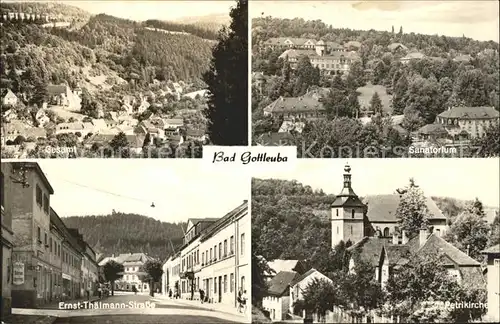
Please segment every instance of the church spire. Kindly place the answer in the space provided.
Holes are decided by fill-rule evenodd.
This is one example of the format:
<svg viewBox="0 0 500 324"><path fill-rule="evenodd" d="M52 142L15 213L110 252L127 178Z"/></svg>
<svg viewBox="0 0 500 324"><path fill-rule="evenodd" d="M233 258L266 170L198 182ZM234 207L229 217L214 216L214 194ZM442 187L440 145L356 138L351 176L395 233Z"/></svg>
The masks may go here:
<svg viewBox="0 0 500 324"><path fill-rule="evenodd" d="M344 174L344 188L347 189L351 189L351 173L350 175L351 168L347 163L344 168L345 173Z"/></svg>

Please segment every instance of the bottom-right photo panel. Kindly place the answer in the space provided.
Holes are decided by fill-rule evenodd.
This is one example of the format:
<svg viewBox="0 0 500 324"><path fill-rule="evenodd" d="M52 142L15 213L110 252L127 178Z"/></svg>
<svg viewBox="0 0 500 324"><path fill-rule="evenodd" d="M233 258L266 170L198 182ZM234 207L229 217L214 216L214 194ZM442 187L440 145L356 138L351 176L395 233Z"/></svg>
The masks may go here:
<svg viewBox="0 0 500 324"><path fill-rule="evenodd" d="M252 219L252 323L435 323L498 322L500 318L500 278L499 159L401 159L389 160L356 159L340 160L301 160L292 170L255 172L252 181L251 215Z"/></svg>

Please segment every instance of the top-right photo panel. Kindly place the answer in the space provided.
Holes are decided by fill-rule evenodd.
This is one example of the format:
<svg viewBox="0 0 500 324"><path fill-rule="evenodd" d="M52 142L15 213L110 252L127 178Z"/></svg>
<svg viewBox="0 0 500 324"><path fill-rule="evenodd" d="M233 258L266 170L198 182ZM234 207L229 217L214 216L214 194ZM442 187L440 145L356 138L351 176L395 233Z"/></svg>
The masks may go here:
<svg viewBox="0 0 500 324"><path fill-rule="evenodd" d="M387 158L428 157L496 157L500 156L499 93L499 3L494 1L250 1L252 40L252 145L276 146L281 145L297 146L298 158Z"/></svg>

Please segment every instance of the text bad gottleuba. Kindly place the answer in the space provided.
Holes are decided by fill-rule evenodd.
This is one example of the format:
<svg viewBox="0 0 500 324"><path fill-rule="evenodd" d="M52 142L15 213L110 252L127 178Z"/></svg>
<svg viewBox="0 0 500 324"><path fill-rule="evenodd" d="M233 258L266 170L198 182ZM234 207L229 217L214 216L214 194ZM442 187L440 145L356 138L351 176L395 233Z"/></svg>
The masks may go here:
<svg viewBox="0 0 500 324"><path fill-rule="evenodd" d="M239 159L244 166L250 163L261 162L269 163L272 162L287 162L288 158L277 153L276 155L272 155L267 153L253 153L249 151L240 154ZM237 153L226 155L224 151L214 152L212 163L223 162L237 162Z"/></svg>

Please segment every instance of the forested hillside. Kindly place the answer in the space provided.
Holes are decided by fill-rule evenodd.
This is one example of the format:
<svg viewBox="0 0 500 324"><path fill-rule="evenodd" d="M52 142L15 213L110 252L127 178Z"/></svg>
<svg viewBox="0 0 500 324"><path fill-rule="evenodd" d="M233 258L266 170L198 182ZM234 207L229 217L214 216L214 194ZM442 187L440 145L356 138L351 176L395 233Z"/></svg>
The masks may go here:
<svg viewBox="0 0 500 324"><path fill-rule="evenodd" d="M312 260L319 259L331 250L330 225L329 220L324 217L324 213L328 211L335 198L333 195L327 195L321 191L315 191L310 187L295 181L268 179L263 180L253 178L252 183L252 248L255 253L269 260L280 258L285 259L305 259Z"/></svg>
<svg viewBox="0 0 500 324"><path fill-rule="evenodd" d="M0 7L2 12L19 12L31 14L41 15L45 15L49 17L54 19L79 20L84 21L89 19L91 15L87 12L77 7L65 5L61 3L53 2L8 2L2 2Z"/></svg>
<svg viewBox="0 0 500 324"><path fill-rule="evenodd" d="M149 217L133 214L114 213L110 215L88 216L75 216L62 218L67 227L78 229L85 239L96 251L107 255L134 252L143 252L147 254L164 260L172 254L172 244L176 249L182 245L183 231L181 227L187 224L177 224L162 222Z"/></svg>

